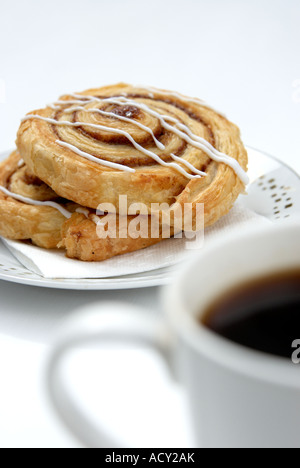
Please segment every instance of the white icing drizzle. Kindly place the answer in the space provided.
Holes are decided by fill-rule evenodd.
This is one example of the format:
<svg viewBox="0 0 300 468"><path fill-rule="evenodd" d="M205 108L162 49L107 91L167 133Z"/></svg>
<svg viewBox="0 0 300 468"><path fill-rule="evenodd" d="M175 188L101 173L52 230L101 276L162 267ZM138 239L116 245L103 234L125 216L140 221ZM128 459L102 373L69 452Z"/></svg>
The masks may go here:
<svg viewBox="0 0 300 468"><path fill-rule="evenodd" d="M83 214L87 219L92 221L94 224L98 225L101 221L101 219L97 216L89 211L89 210L82 207L80 207L75 210L75 211L80 214Z"/></svg>
<svg viewBox="0 0 300 468"><path fill-rule="evenodd" d="M160 114L145 104L137 102L126 97L127 93L122 93L122 97L108 98L100 98L93 96L89 96L74 94L69 95L75 99L70 101L60 100L56 101L52 107L54 109L59 109L61 105L80 105L75 108L64 111L71 112L75 110L79 110L87 112L97 112L103 115L112 116L136 125L150 133L159 149L163 146L156 138L151 129L134 120L110 112L106 112L99 109L86 109L81 105L96 102L105 102L122 106L127 105L131 105L143 110L158 119L163 128L175 134L192 146L198 148L204 152L214 161L223 163L232 168L245 185L250 181L246 173L235 159L215 149L208 141L192 132L187 126L183 124L177 119L170 116ZM177 162L167 163L156 154L137 143L129 133L119 129L91 123L79 122L60 121L44 117L38 115L30 114L23 118L22 121L30 119L37 119L45 121L54 125L60 125L74 127L84 126L125 136L133 145L136 149L155 160L158 163L166 167L172 167L189 179L199 178L207 174L200 171L187 161L171 153L172 159L188 167L195 175L187 173ZM126 166L97 158L79 149L73 145L57 140L56 143L73 151L79 155L85 158L105 166L129 172L135 172L135 170ZM178 93L161 91L153 88L141 88L148 90L150 97L154 97L152 91L158 94L169 96L173 96L188 102L194 102L201 105L207 105L199 99L188 98ZM171 121L174 125L167 123Z"/></svg>
<svg viewBox="0 0 300 468"><path fill-rule="evenodd" d="M221 162L232 168L246 186L249 182L249 178L236 159L229 156L216 150L207 140L192 133L190 129L173 117L162 115L151 109L147 105L133 101L129 99L121 97L122 98L107 99L105 100L110 102L114 101L115 104L123 105L126 104L135 105L159 119L162 126L167 130L174 133L191 145L203 151L213 160L217 162ZM174 126L170 125L166 122L168 120L176 124L181 130L176 129Z"/></svg>
<svg viewBox="0 0 300 468"><path fill-rule="evenodd" d="M101 220L97 215L93 214L91 215L91 219L96 225L101 224Z"/></svg>
<svg viewBox="0 0 300 468"><path fill-rule="evenodd" d="M90 213L89 210L81 207L80 207L75 210L76 212L77 213L82 214L87 218L88 218Z"/></svg>
<svg viewBox="0 0 300 468"><path fill-rule="evenodd" d="M218 151L205 139L194 134L187 126L183 124L177 119L170 116L160 114L146 105L124 97L112 98L106 98L102 99L91 96L83 96L90 102L102 102L104 101L112 104L121 105L132 105L143 110L158 119L163 127L167 130L174 133L189 144L203 151L214 161L223 163L232 168L237 175L246 186L249 182L249 178L236 159ZM167 120L177 125L180 130L177 129L173 126L168 124ZM73 94L70 97L78 98L82 97L81 95ZM198 171L193 167L195 172L200 175L207 175L204 173L198 173L202 171ZM180 159L180 163L185 160ZM197 177L196 175L189 178Z"/></svg>
<svg viewBox="0 0 300 468"><path fill-rule="evenodd" d="M19 168L23 166L24 164L24 160L22 159L20 159L17 165L18 167Z"/></svg>
<svg viewBox="0 0 300 468"><path fill-rule="evenodd" d="M164 116L154 111L147 106L134 101L130 101L130 105L133 105L147 112L151 115L159 119L163 127L166 119L170 119L169 120L179 125L182 125L179 120L168 116ZM195 168L192 164L185 160L176 156L172 153L170 156L176 161L177 161L184 165L194 172L198 176L193 176L181 170L179 172L183 173L188 179L203 177L201 176L206 176L206 173ZM103 99L91 96L85 96L89 100L83 102L87 103L98 102L107 102L113 104L120 105L124 105L124 103L118 101L118 98L105 98ZM115 116L115 114L99 110L100 109L88 109L88 110L81 106L78 106L77 109L82 110L88 112L98 112L104 115L111 115ZM78 98L78 101L68 101L74 104L82 103L83 101L79 99L81 95L72 94L69 96ZM147 131L153 135L153 138L155 138L151 129L143 125L142 127ZM69 113L73 112L77 108L70 108ZM184 129L185 128L192 134L189 128L183 125ZM173 127L169 125L169 129L173 132ZM204 138L202 141L209 144ZM66 101L55 101L58 102L65 103ZM132 123L132 119L125 119L130 121ZM155 96L151 93L151 97ZM153 152L152 155L157 156ZM166 148L162 145L164 150ZM215 149L210 145L213 150ZM125 92L120 94L126 94ZM67 113L69 111L64 111ZM128 102L127 98L125 98Z"/></svg>
<svg viewBox="0 0 300 468"><path fill-rule="evenodd" d="M82 157L89 160L108 167L128 172L134 173L136 171L135 170L126 166L108 161L97 158L93 156L88 153L81 150L75 146L71 144L58 140L56 140L56 143L61 146L69 149L77 154Z"/></svg>
<svg viewBox="0 0 300 468"><path fill-rule="evenodd" d="M31 205L42 206L48 206L54 208L59 211L62 215L68 219L70 219L72 215L70 212L57 203L50 201L39 201L28 198L11 192L4 187L0 185L0 191L1 191L6 195L17 200Z"/></svg>
<svg viewBox="0 0 300 468"><path fill-rule="evenodd" d="M54 125L76 127L84 126L101 130L125 136L133 145L139 151L150 157L163 166L168 167L172 167L189 179L199 178L206 175L204 172L198 171L195 167L193 171L198 173L198 175L192 175L188 173L177 163L167 163L156 154L137 143L129 133L122 130L101 125L81 122L58 121L54 119L44 117L39 115L29 114L21 120L24 121L31 119L37 119ZM79 149L73 145L56 139L56 143L71 150L81 156L102 165L113 168L129 172L137 172L133 168L101 159L95 157Z"/></svg>
<svg viewBox="0 0 300 468"><path fill-rule="evenodd" d="M165 91L152 87L138 86L134 86L137 88L145 89L146 91L150 91L151 97L154 98L154 94L153 93L164 96L170 96L175 97L180 100L187 103L194 103L202 106L208 109L210 109L222 116L225 117L225 115L219 111L214 108L203 100L202 100L198 98L194 98L188 97L180 93L171 91Z"/></svg>
<svg viewBox="0 0 300 468"><path fill-rule="evenodd" d="M61 106L72 104L83 104L81 103L88 104L92 103L95 101L92 99L86 100L82 99L85 97L81 95L81 99L71 100L60 100L54 101L56 102L52 104L48 104L47 107L54 109L52 110L57 110L61 109ZM73 96L71 93L70 96Z"/></svg>
<svg viewBox="0 0 300 468"><path fill-rule="evenodd" d="M149 92L149 96L154 99L154 93L157 94L165 96L172 96L177 98L186 102L191 102L203 105L207 105L207 107L209 107L204 101L198 98L193 98L185 96L180 93L171 91L164 91L154 87L143 86L139 85L135 85L134 88L145 90ZM127 94L128 96L128 93L124 93L122 94Z"/></svg>
<svg viewBox="0 0 300 468"><path fill-rule="evenodd" d="M152 130L148 127L135 120L133 120L129 118L118 115L112 112L109 112L98 109L87 109L82 106L77 106L76 108L72 107L69 109L65 110L65 113L71 113L75 111L83 111L87 113L97 113L101 115L116 118L122 121L135 125L145 131L151 135L156 145L160 150L164 150L166 146L162 144L155 136Z"/></svg>
<svg viewBox="0 0 300 468"><path fill-rule="evenodd" d="M59 106L58 106L54 104L47 104L47 108L48 107L54 110L59 109Z"/></svg>

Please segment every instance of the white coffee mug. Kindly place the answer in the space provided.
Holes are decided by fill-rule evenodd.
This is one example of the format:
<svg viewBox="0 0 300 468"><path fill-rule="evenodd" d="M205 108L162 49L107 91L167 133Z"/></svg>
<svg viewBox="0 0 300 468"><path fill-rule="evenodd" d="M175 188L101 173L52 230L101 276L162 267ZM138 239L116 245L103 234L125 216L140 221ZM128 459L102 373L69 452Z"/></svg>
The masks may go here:
<svg viewBox="0 0 300 468"><path fill-rule="evenodd" d="M73 398L61 371L63 359L67 353L80 345L96 341L124 339L132 343L146 343L158 350L170 366L176 364L176 372L188 395L196 441L199 447L238 448L254 447L259 448L300 447L300 365L296 365L290 360L269 355L240 346L217 335L202 325L199 319L213 300L232 287L249 280L276 272L300 268L300 225L287 223L252 230L242 234L238 232L212 242L175 278L172 284L163 290L163 300L167 321L148 317L129 307L116 317L114 305L108 303L106 312L99 312L97 306L91 306L72 317L67 323L53 349L47 366L47 386L50 397L62 419L74 434L88 447L118 448L120 444L94 426L82 412ZM300 330L295 330L295 340L300 339ZM291 342L291 357L293 351Z"/></svg>

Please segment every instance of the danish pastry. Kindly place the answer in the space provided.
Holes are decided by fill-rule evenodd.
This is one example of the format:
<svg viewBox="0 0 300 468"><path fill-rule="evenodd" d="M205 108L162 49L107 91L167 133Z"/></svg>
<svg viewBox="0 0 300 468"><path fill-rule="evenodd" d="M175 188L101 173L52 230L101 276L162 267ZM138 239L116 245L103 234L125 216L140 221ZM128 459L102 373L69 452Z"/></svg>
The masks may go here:
<svg viewBox="0 0 300 468"><path fill-rule="evenodd" d="M130 222L138 218L133 216L126 217L123 221L123 236L119 236L119 219L116 220L115 237L100 237L97 228L98 223L104 220L104 215L98 217L95 210L85 208L61 198L37 177L32 175L17 152L13 152L8 159L0 164L0 235L10 239L19 240L30 240L36 245L48 249L60 248L65 249L68 257L86 261L100 261L108 259L114 256L139 250L154 244L162 240L162 236L158 234L157 238L152 238L148 229L145 237L133 238L127 232L130 226Z"/></svg>
<svg viewBox="0 0 300 468"><path fill-rule="evenodd" d="M0 234L7 238L17 240L31 240L36 245L48 249L56 248L61 239L61 228L66 219L64 215L64 209L62 206L60 211L42 202L46 201L51 203L58 198L53 191L28 171L18 153L14 151L6 161L1 162L0 167ZM31 199L33 203L29 203Z"/></svg>
<svg viewBox="0 0 300 468"><path fill-rule="evenodd" d="M116 85L63 96L51 106L31 112L24 118L18 131L17 146L30 171L45 183L60 196L95 210L100 203L111 203L120 214L127 215L130 204L144 204L150 215L153 204L182 205L189 203L195 206L200 203L204 203L205 225L211 225L228 212L247 183L247 153L241 141L239 129L222 115L197 99L192 99L173 92L149 88L137 87L122 83ZM119 195L127 196L127 204L125 212L119 202Z"/></svg>
<svg viewBox="0 0 300 468"><path fill-rule="evenodd" d="M11 239L29 240L40 247L65 249L68 257L88 261L99 261L147 247L161 241L164 237L165 220L168 219L169 237L182 230L182 224L177 225L188 204L192 221L190 228L194 231L199 203L204 207L204 224L208 227L229 211L247 183L247 153L241 141L239 129L222 115L198 99L193 99L174 92L119 83L115 85L62 96L59 100L43 109L34 111L23 117L17 136L17 151L0 164L0 234ZM138 225L142 218L145 222L143 235L132 235L132 225ZM106 223L115 218L115 232L111 236ZM153 218L159 226L153 235Z"/></svg>

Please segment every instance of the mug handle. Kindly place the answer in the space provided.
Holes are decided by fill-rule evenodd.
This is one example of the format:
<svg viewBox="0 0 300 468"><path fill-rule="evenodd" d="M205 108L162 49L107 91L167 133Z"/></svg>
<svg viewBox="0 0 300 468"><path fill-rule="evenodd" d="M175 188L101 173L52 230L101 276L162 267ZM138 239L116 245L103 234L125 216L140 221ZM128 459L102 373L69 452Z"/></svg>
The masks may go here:
<svg viewBox="0 0 300 468"><path fill-rule="evenodd" d="M49 356L46 368L46 390L54 407L69 430L86 446L92 448L125 448L108 433L91 422L77 404L66 384L62 370L63 361L67 354L81 346L102 341L113 341L145 344L158 351L169 367L172 376L174 376L172 361L173 340L170 331L162 319L154 318L146 315L144 311L133 306L115 303L104 303L95 305L74 315L66 321L55 344ZM116 309L121 311L116 314Z"/></svg>

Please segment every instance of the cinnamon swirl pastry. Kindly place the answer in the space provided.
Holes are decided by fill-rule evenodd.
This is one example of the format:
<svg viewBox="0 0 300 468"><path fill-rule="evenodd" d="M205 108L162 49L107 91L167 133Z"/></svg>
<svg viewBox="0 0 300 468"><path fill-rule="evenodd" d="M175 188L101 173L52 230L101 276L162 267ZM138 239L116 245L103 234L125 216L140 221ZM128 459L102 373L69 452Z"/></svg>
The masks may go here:
<svg viewBox="0 0 300 468"><path fill-rule="evenodd" d="M31 174L25 166L18 153L14 151L6 161L1 162L0 167L0 235L7 238L17 240L31 240L36 245L48 249L56 248L61 239L61 228L67 216L71 215L64 207L55 203L58 197L54 192L41 181Z"/></svg>
<svg viewBox="0 0 300 468"><path fill-rule="evenodd" d="M162 235L152 239L149 231L146 238L139 238L133 239L128 233L130 222L138 218L133 216L126 217L123 221L123 234L119 227L119 219L116 220L116 237L100 238L97 229L99 223L104 220L104 216L98 216L95 210L85 208L61 198L49 187L30 172L18 153L14 151L8 159L0 164L0 235L7 238L17 240L31 240L35 245L48 249L60 248L65 249L68 257L86 261L103 261L114 256L139 250L154 244L162 240Z"/></svg>
<svg viewBox="0 0 300 468"><path fill-rule="evenodd" d="M149 214L153 204L167 203L170 208L175 204L179 205L204 203L205 225L211 225L228 212L247 183L247 153L241 141L239 129L220 114L198 99L188 98L176 93L149 88L134 87L124 83L64 96L52 105L30 113L22 121L17 138L18 149L30 171L49 186L60 196L95 210L100 203L110 203L122 214L127 214L127 208L133 203L146 205ZM125 212L119 202L119 195L127 195L127 206Z"/></svg>

